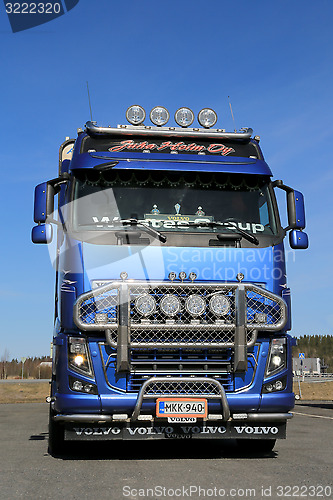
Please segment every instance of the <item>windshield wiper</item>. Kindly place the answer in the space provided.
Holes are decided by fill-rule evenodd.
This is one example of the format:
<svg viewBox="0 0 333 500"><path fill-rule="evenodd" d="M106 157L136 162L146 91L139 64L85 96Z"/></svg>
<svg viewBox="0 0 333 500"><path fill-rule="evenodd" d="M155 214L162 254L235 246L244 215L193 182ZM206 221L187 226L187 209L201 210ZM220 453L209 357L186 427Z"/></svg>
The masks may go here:
<svg viewBox="0 0 333 500"><path fill-rule="evenodd" d="M213 228L218 227L222 227L234 230L234 232L239 234L252 243L258 246L259 242L259 241L254 235L250 234L231 223L232 222L226 221L222 222L218 221L204 221L200 222L189 222L189 225L193 227L211 227Z"/></svg>
<svg viewBox="0 0 333 500"><path fill-rule="evenodd" d="M137 219L131 218L129 219L113 219L112 222L113 225L128 226L136 227L138 226L143 229L149 234L153 237L160 240L164 244L167 240L166 236L165 236L158 231L148 226L142 222Z"/></svg>

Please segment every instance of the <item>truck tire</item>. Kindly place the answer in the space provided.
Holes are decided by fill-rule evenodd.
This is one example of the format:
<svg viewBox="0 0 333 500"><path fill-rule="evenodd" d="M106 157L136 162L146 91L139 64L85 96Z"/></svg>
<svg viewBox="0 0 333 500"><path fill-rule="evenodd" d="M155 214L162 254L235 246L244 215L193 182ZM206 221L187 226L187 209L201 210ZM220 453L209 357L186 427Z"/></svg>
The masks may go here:
<svg viewBox="0 0 333 500"><path fill-rule="evenodd" d="M238 439L237 444L239 448L248 453L258 454L268 453L272 451L276 443L276 439L264 439L260 440L252 439Z"/></svg>
<svg viewBox="0 0 333 500"><path fill-rule="evenodd" d="M62 454L65 450L64 431L64 427L59 423L54 421L52 417L53 417L53 413L50 407L49 418L49 432L48 447L48 451L50 455L55 456Z"/></svg>

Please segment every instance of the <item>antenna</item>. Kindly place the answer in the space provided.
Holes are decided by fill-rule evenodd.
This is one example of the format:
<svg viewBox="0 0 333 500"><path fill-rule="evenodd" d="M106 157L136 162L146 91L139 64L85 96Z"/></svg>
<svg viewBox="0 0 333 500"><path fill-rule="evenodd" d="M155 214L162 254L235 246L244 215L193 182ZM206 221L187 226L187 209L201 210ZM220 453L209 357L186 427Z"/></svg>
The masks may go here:
<svg viewBox="0 0 333 500"><path fill-rule="evenodd" d="M236 130L234 117L231 104L229 95L228 97L229 105L230 109L233 122L234 128L234 132L238 131Z"/></svg>
<svg viewBox="0 0 333 500"><path fill-rule="evenodd" d="M86 82L87 86L87 89L88 97L90 112L91 121L93 121L92 112L91 103L89 89L88 81Z"/></svg>

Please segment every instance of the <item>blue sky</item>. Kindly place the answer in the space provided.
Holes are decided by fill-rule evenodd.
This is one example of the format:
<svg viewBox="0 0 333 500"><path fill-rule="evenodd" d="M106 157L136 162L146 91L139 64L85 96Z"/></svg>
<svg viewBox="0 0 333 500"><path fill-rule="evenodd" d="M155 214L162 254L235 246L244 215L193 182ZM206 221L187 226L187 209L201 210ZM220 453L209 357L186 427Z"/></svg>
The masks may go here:
<svg viewBox="0 0 333 500"><path fill-rule="evenodd" d="M333 134L332 103L333 73L333 4L331 0L268 2L264 0L231 2L224 0L171 0L167 2L143 1L80 0L79 4L67 14L39 27L13 34L2 4L0 14L1 70L1 206L2 220L0 305L1 309L0 358L7 349L10 358L48 354L52 335L53 305L53 272L46 247L33 245L30 240L34 185L57 175L58 147L66 136L75 137L76 131L90 118L85 81L89 81L94 120L103 125L125 123L124 111L131 104L140 104L149 110L156 105L165 105L172 114L179 106L188 106L197 113L202 107L212 107L219 115L218 127L233 130L228 101L230 95L237 128L250 125L261 138L261 146L274 175L305 194L310 249L296 252L295 262L288 262L288 279L293 295L293 335L333 333L332 288L332 194L333 176L331 148Z"/></svg>

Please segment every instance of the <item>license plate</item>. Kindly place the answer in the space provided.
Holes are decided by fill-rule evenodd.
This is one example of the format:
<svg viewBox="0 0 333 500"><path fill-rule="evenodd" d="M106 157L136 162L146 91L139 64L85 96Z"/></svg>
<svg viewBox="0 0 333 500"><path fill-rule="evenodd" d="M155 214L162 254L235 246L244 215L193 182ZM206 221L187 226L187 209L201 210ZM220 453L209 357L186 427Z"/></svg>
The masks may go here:
<svg viewBox="0 0 333 500"><path fill-rule="evenodd" d="M207 417L207 399L185 398L161 398L157 399L156 406L156 417L198 417L203 418Z"/></svg>

